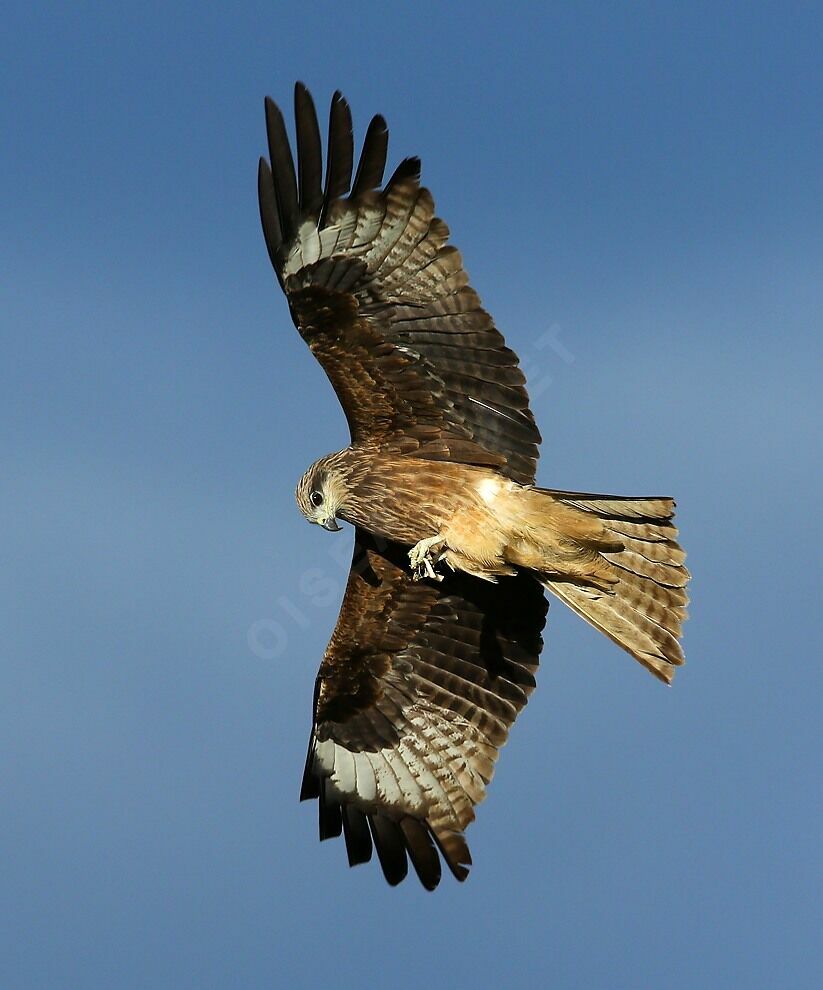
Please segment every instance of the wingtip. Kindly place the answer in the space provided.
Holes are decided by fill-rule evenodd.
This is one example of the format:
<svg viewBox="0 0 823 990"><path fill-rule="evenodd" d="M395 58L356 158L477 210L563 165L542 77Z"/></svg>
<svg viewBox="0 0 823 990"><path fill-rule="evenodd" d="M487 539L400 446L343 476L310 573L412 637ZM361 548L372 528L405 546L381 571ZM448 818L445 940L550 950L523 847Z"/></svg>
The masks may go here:
<svg viewBox="0 0 823 990"><path fill-rule="evenodd" d="M339 90L335 90L332 96L330 106L330 113L334 113L338 108L345 114L351 115L350 105L344 94Z"/></svg>
<svg viewBox="0 0 823 990"><path fill-rule="evenodd" d="M264 97L264 108L266 120L267 135L271 144L272 138L277 140L281 137L278 131L282 129L282 133L285 134L285 119L279 105L269 96ZM272 150L270 146L270 155Z"/></svg>
<svg viewBox="0 0 823 990"><path fill-rule="evenodd" d="M298 80L295 84L294 89L294 100L296 113L302 104L308 103L314 106L313 98L309 89L303 82Z"/></svg>
<svg viewBox="0 0 823 990"><path fill-rule="evenodd" d="M388 125L384 116L378 113L373 116L369 126L382 133L388 133Z"/></svg>
<svg viewBox="0 0 823 990"><path fill-rule="evenodd" d="M421 175L421 159L417 156L413 156L403 159L397 167L389 180L386 184L386 188L392 187L400 182L409 180L419 183ZM430 193L425 189L421 195L426 197L431 203L433 209L433 200Z"/></svg>

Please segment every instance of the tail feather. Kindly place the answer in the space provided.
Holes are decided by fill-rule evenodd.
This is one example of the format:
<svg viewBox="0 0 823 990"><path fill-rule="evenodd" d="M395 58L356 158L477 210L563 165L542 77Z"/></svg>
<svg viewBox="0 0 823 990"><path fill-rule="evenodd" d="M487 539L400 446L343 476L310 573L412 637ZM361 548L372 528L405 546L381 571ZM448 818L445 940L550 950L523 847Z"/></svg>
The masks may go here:
<svg viewBox="0 0 823 990"><path fill-rule="evenodd" d="M597 556L608 565L614 582L591 581L550 571L540 574L542 584L578 614L628 652L667 684L671 682L676 667L685 661L679 641L688 601L686 586L690 576L684 565L685 553L677 542L677 530L673 523L675 503L669 498L631 499L542 490L554 500L578 510L594 522L594 516L608 535ZM602 578L602 568L597 573Z"/></svg>
<svg viewBox="0 0 823 990"><path fill-rule="evenodd" d="M686 614L684 607L687 601L683 589L647 588L638 582L634 583L625 581L620 584L617 594L628 606L645 615L653 621L678 637ZM673 589L680 597L673 601L667 593Z"/></svg>
<svg viewBox="0 0 823 990"><path fill-rule="evenodd" d="M617 520L669 520L673 514L674 501L670 498L627 498L540 489L558 498L565 503L592 513L600 518L609 518Z"/></svg>
<svg viewBox="0 0 823 990"><path fill-rule="evenodd" d="M657 521L653 523L645 523L610 517L609 522L610 529L622 537L628 537L637 541L654 543L661 542L676 545L677 530L673 523L662 521Z"/></svg>
<svg viewBox="0 0 823 990"><path fill-rule="evenodd" d="M655 562L627 547L616 552L608 551L603 554L609 561L622 570L638 577L646 579L658 585L669 587L685 587L689 576L681 564Z"/></svg>
<svg viewBox="0 0 823 990"><path fill-rule="evenodd" d="M658 625L642 613L620 601L617 596L609 596L599 593L589 594L585 588L571 584L553 581L545 581L546 587L568 605L574 611L628 652L653 673L667 683L672 683L674 668L684 663L684 656L677 640L671 632Z"/></svg>
<svg viewBox="0 0 823 990"><path fill-rule="evenodd" d="M651 562L672 565L680 565L684 562L686 554L679 546L670 539L657 541L643 540L620 534L621 549L629 550Z"/></svg>

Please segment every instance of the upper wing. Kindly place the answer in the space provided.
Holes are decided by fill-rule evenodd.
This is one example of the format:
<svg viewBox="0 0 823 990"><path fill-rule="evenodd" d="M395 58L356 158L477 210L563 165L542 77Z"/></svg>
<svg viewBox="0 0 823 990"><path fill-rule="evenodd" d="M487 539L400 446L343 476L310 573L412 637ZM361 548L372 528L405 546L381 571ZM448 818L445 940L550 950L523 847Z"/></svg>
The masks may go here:
<svg viewBox="0 0 823 990"><path fill-rule="evenodd" d="M340 616L317 677L314 721L300 798L319 798L321 840L344 832L350 865L370 860L373 839L386 880L395 885L406 876L409 857L423 885L432 890L440 880L439 850L455 877L464 880L472 860L462 832L474 817L474 805L483 799L500 746L533 687L548 604L537 582L523 574L495 585L455 573L439 584L413 581L407 570L407 550L358 530L352 566Z"/></svg>
<svg viewBox="0 0 823 990"><path fill-rule="evenodd" d="M518 361L471 289L458 250L447 244L448 228L434 213L433 197L419 183L420 161L406 158L381 189L389 135L383 117L375 116L369 125L355 179L351 115L346 101L336 92L331 105L325 181L322 177L321 141L314 104L306 88L298 82L295 92L297 170L279 108L267 98L266 115L271 166L261 158L258 176L260 212L268 252L299 331L325 369L342 403L354 442L371 439L396 441L400 449L419 456L493 465L519 483L533 483L540 437L533 418Z"/></svg>

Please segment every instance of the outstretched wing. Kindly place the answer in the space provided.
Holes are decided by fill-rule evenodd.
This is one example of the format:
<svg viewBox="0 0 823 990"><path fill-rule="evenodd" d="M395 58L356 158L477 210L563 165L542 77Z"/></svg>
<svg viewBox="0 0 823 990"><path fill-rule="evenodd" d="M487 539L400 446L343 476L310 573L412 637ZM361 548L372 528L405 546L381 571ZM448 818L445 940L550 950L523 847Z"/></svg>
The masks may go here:
<svg viewBox="0 0 823 990"><path fill-rule="evenodd" d="M382 187L389 133L381 116L371 119L353 182L353 140L350 107L338 92L332 99L324 181L321 142L314 104L306 88L298 82L295 91L297 162L296 170L281 111L269 98L265 104L271 166L261 158L258 176L260 214L269 255L299 331L327 373L343 406L353 441L380 440L414 456L492 465L519 483L533 483L540 437L531 412L518 361L471 289L458 251L447 243L449 229L434 213L433 197L419 183L420 159L405 159Z"/></svg>
<svg viewBox="0 0 823 990"><path fill-rule="evenodd" d="M472 860L463 834L491 778L498 751L533 688L548 605L538 583L525 574L494 585L454 573L440 584L413 581L408 573L406 549L358 531L350 575L338 622L316 680L314 721L300 798L318 798L321 840L344 833L350 866L370 860L373 843L386 879L394 885L406 876L409 858L426 889L436 888L442 874L437 849L458 881L466 878Z"/></svg>

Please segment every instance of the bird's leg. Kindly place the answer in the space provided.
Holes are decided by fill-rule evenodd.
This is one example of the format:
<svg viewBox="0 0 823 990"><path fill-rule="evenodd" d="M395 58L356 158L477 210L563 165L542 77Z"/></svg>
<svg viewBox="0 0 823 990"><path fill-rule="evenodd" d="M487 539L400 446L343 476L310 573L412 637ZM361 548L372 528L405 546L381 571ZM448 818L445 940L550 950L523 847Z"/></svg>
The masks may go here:
<svg viewBox="0 0 823 990"><path fill-rule="evenodd" d="M434 559L432 551L441 546L446 542L444 537L437 535L419 541L409 552L409 557L414 579L419 580L426 577L439 581L443 581L443 575L438 574L434 569L434 564L440 559L439 555Z"/></svg>

